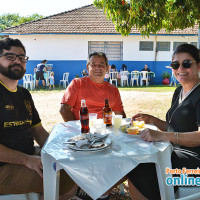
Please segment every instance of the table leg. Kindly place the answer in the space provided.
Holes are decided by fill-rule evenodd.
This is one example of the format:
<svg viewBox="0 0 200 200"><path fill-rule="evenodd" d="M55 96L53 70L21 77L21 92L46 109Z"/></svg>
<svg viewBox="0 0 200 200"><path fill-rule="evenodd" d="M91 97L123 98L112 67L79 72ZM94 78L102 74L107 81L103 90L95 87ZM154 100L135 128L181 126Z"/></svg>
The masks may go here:
<svg viewBox="0 0 200 200"><path fill-rule="evenodd" d="M57 171L56 167L56 163L54 159L49 155L44 152L42 152L42 158L43 168L43 172L44 196L44 200L58 200L59 198L59 185L60 175L60 171Z"/></svg>
<svg viewBox="0 0 200 200"><path fill-rule="evenodd" d="M160 163L156 164L156 168L158 179L158 181L160 189L161 199L164 200L173 200L175 198L174 195L174 187L172 186L168 186L165 181L167 177L172 177L172 175L170 174L166 174L165 171L166 167L172 168L171 163L171 157L172 147L170 146L168 146L165 150L164 152L159 152L158 154L158 158L159 162Z"/></svg>

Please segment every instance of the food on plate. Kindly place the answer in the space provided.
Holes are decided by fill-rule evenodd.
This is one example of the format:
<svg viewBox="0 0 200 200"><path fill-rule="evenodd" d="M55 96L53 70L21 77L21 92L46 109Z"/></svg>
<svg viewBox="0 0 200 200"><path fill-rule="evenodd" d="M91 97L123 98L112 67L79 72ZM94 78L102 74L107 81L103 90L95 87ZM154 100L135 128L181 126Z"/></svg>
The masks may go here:
<svg viewBox="0 0 200 200"><path fill-rule="evenodd" d="M134 127L132 126L126 129L126 130L128 134L132 134L135 135L139 134L139 129L140 131L139 127Z"/></svg>
<svg viewBox="0 0 200 200"><path fill-rule="evenodd" d="M65 142L67 143L69 147L77 147L81 149L85 149L96 148L104 147L105 145L105 141L108 136L108 133L107 135L99 136L96 134L92 136L93 135L88 136L88 138L85 137L86 134L82 135L78 135L73 137L67 140L69 141Z"/></svg>
<svg viewBox="0 0 200 200"><path fill-rule="evenodd" d="M69 139L69 141L75 141L84 140L86 138L85 135L77 135Z"/></svg>
<svg viewBox="0 0 200 200"><path fill-rule="evenodd" d="M129 124L123 125L120 127L123 132L125 133L132 134L136 135L140 133L138 132L142 130L145 128L145 122L143 121L133 121L132 125L131 123Z"/></svg>
<svg viewBox="0 0 200 200"><path fill-rule="evenodd" d="M90 147L95 148L99 148L105 146L105 145L104 141L100 141L102 142L97 142L91 145L93 146Z"/></svg>
<svg viewBox="0 0 200 200"><path fill-rule="evenodd" d="M144 121L133 121L133 126L136 127L140 128L140 129L144 127L145 123Z"/></svg>
<svg viewBox="0 0 200 200"><path fill-rule="evenodd" d="M130 124L126 124L128 125L123 125L121 126L121 130L124 132L126 132L126 130L129 126L130 128Z"/></svg>

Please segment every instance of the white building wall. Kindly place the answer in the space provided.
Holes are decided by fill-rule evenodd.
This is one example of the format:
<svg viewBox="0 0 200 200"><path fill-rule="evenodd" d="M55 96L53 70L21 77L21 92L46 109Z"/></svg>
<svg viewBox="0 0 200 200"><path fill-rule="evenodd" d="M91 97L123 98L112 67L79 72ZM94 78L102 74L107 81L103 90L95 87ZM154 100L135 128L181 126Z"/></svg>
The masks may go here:
<svg viewBox="0 0 200 200"><path fill-rule="evenodd" d="M123 61L170 61L173 51L173 42L198 42L198 36L189 37L177 36L157 36L143 37L139 35L129 35L128 37L124 37L120 35L81 35L75 34L69 35L59 34L57 35L50 34L46 35L22 35L12 36L12 38L17 38L21 40L25 46L27 51L27 54L30 58L30 60L40 60L44 59L51 60L86 60L88 55L88 41L123 41ZM171 41L170 51L161 51L157 52L157 56L155 51L156 47L156 41ZM153 51L139 51L139 41L154 41L154 47Z"/></svg>

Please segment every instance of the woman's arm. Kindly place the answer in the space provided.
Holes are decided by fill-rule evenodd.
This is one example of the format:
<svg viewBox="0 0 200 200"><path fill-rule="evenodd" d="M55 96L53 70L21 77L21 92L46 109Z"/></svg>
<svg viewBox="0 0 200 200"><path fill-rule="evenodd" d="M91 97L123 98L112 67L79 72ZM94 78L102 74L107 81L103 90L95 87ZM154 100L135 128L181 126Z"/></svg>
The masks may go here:
<svg viewBox="0 0 200 200"><path fill-rule="evenodd" d="M141 137L146 141L150 142L155 141L168 141L173 143L178 144L182 146L191 147L195 147L200 146L200 127L198 131L190 132L165 132L157 131L150 129L145 129L141 131L140 132Z"/></svg>
<svg viewBox="0 0 200 200"><path fill-rule="evenodd" d="M200 126L198 130L199 131L189 132L169 132L165 133L166 140L183 146L190 147L195 147L200 146Z"/></svg>
<svg viewBox="0 0 200 200"><path fill-rule="evenodd" d="M137 114L132 117L132 121L135 120L140 121L144 121L144 122L149 124L153 124L161 130L163 131L167 131L167 125L166 121L164 121L151 115L140 113Z"/></svg>

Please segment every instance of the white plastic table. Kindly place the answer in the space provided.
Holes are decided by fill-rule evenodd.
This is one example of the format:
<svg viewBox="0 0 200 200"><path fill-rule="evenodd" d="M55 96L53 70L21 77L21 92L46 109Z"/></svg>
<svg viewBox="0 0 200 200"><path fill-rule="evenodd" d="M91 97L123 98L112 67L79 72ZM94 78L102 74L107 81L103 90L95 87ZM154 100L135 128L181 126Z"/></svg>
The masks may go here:
<svg viewBox="0 0 200 200"><path fill-rule="evenodd" d="M145 142L138 136L128 135L118 130L115 130L114 127L106 129L106 132L109 133L113 141L112 146L105 150L97 152L80 152L71 150L62 144L65 142L72 136L80 134L80 121L71 121L69 122L59 124L54 127L45 145L42 150L43 174L44 178L44 196L45 200L58 200L59 194L59 170L64 169L71 178L86 192L94 199L98 198L140 163L145 163L152 162L156 164L156 168L159 181L160 190L162 199L174 199L174 192L173 187L169 187L165 183L166 178L170 176L165 174L165 168L167 167L171 168L171 144L167 142ZM123 124L130 122L130 119L123 119ZM155 128L154 126L148 125L149 128Z"/></svg>

